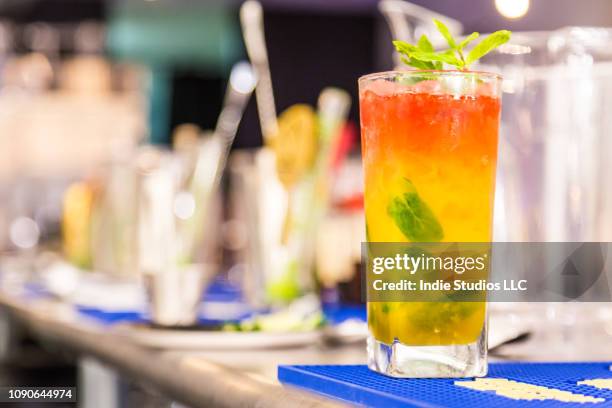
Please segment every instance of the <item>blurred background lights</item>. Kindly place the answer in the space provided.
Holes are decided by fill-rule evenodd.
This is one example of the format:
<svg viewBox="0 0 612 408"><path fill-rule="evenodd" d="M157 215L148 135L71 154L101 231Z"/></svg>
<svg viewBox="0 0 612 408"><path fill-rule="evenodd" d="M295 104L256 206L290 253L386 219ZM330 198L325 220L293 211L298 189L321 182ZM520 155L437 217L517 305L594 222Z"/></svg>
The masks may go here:
<svg viewBox="0 0 612 408"><path fill-rule="evenodd" d="M38 226L34 220L28 217L18 217L11 223L10 230L10 238L12 243L18 248L25 249L33 248L38 242L40 236L40 232Z"/></svg>
<svg viewBox="0 0 612 408"><path fill-rule="evenodd" d="M503 16L510 19L517 19L525 16L529 9L530 5L530 0L495 0L495 5L498 12Z"/></svg>
<svg viewBox="0 0 612 408"><path fill-rule="evenodd" d="M254 72L249 63L242 62L235 65L231 72L230 77L230 82L233 88L237 91L244 94L251 92L254 88L256 84L256 77Z"/></svg>
<svg viewBox="0 0 612 408"><path fill-rule="evenodd" d="M174 201L174 213L179 219L186 220L190 218L194 214L195 208L195 202L194 198L192 194L188 192L179 192Z"/></svg>

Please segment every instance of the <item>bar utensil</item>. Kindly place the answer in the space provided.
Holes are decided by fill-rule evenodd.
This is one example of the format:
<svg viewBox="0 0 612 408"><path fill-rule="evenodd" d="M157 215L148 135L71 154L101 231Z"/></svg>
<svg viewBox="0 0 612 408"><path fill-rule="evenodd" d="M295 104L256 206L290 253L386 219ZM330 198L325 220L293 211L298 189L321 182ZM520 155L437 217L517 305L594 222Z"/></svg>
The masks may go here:
<svg viewBox="0 0 612 408"><path fill-rule="evenodd" d="M151 319L154 323L163 326L190 326L197 323L198 309L204 289L217 272L214 257L217 239L214 225L219 216L215 206L220 182L231 146L248 100L256 84L255 74L248 63L241 62L234 66L231 73L222 110L214 132L203 137L199 144L194 163L190 163L187 155L180 155L167 152L149 151L140 158L142 173L140 205L140 262L149 296Z"/></svg>
<svg viewBox="0 0 612 408"><path fill-rule="evenodd" d="M256 0L248 0L242 4L240 11L240 20L246 49L250 60L253 65L258 78L258 82L256 90L255 89L261 128L264 140L278 133L277 117L268 58L265 40L263 21L263 12L261 4Z"/></svg>

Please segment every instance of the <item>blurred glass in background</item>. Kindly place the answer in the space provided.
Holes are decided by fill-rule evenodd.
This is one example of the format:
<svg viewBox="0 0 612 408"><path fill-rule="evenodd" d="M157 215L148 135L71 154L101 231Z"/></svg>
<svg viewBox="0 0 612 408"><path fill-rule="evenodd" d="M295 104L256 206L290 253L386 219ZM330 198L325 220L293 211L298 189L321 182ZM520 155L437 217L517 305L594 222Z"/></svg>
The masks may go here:
<svg viewBox="0 0 612 408"><path fill-rule="evenodd" d="M26 250L49 237L57 236L65 187L72 181L94 173L97 167L124 155L142 139L146 132L143 99L144 80L143 72L136 67L111 63L103 57L104 33L101 24L83 23L68 28L36 23L25 27L21 34L29 49L25 54L10 53L11 45L9 35L5 35L7 52L3 66L0 94L0 155L2 187L4 197L1 216L3 227L2 247L6 249ZM61 39L74 43L75 54L67 58L60 58Z"/></svg>

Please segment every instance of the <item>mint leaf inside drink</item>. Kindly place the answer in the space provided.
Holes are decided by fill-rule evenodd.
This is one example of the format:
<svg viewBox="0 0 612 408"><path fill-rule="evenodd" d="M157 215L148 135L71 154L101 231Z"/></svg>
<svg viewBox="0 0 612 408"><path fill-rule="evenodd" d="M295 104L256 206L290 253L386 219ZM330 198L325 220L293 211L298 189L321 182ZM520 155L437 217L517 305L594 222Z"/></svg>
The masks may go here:
<svg viewBox="0 0 612 408"><path fill-rule="evenodd" d="M442 240L444 236L443 229L435 215L428 205L422 200L412 182L405 178L402 184L403 192L398 196L392 198L388 205L387 210L388 214L394 221L396 225L407 239L414 242L436 242Z"/></svg>

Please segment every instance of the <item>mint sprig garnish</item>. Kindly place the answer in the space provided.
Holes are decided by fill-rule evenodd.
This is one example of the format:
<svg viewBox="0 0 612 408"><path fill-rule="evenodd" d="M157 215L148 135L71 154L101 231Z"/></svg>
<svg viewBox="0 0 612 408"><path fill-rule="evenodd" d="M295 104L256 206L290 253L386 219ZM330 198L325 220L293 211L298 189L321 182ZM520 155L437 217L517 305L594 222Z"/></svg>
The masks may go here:
<svg viewBox="0 0 612 408"><path fill-rule="evenodd" d="M426 35L422 35L415 46L404 41L398 40L393 41L395 48L401 55L400 59L407 65L424 70L440 70L444 69L444 64L450 65L460 70L468 70L469 66L496 48L509 41L511 36L511 32L507 30L502 30L494 32L481 41L468 52L466 52L466 47L480 36L479 32L474 32L460 42L455 39L446 25L437 19L433 19L434 23L440 33L445 39L449 47L448 49L436 52L431 42Z"/></svg>

